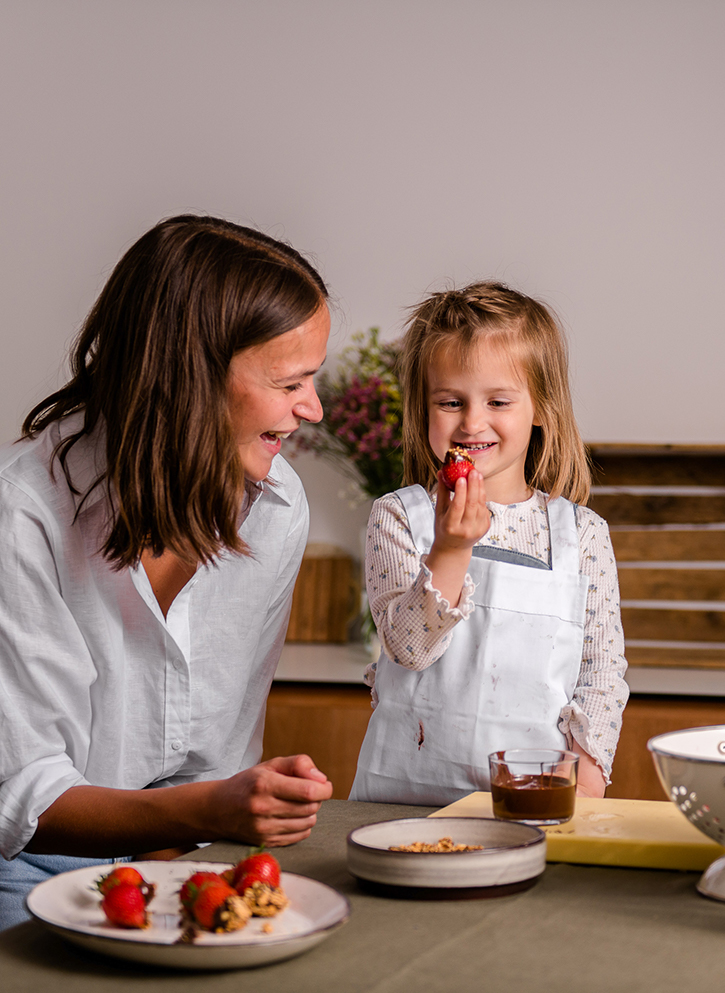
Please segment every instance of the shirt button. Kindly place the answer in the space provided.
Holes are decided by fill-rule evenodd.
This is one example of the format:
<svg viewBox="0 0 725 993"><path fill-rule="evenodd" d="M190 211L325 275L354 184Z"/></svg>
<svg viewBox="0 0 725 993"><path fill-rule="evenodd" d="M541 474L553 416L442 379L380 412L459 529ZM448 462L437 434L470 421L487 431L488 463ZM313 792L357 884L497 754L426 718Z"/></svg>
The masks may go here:
<svg viewBox="0 0 725 993"><path fill-rule="evenodd" d="M171 742L171 746L174 751L179 751L182 747L182 743L180 740L176 739Z"/></svg>
<svg viewBox="0 0 725 993"><path fill-rule="evenodd" d="M183 669L183 663L181 659L175 658L173 661L173 666L176 671L179 672Z"/></svg>

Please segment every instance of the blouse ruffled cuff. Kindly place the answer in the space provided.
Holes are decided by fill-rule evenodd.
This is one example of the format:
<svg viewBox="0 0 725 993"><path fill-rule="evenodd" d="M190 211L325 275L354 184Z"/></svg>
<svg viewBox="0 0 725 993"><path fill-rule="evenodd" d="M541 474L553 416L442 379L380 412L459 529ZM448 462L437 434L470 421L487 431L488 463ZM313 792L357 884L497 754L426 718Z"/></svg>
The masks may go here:
<svg viewBox="0 0 725 993"><path fill-rule="evenodd" d="M433 585L433 576L431 571L425 563L426 556L422 556L421 561L421 570L424 578L423 589L434 596L437 605L442 607L444 612L457 619L467 620L475 608L472 597L476 587L468 573L465 576L459 602L456 607L452 607L447 599Z"/></svg>
<svg viewBox="0 0 725 993"><path fill-rule="evenodd" d="M573 701L561 710L558 724L558 728L566 737L569 748L575 740L585 752L592 757L600 768L604 776L606 785L611 785L611 773L614 750L605 748L602 742L593 735L589 716Z"/></svg>

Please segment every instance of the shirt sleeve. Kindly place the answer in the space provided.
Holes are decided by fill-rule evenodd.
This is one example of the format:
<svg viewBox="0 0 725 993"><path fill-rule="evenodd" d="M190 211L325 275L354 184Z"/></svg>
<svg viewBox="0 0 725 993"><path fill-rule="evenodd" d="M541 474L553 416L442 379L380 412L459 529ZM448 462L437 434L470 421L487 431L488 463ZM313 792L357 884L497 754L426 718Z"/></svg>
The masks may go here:
<svg viewBox="0 0 725 993"><path fill-rule="evenodd" d="M601 767L607 783L611 781L612 764L621 729L623 712L630 691L624 677L627 666L625 655L616 564L608 527L604 520L588 508L578 507L577 514L580 548L580 569L589 579L586 607L583 654L577 685L571 703L561 710L559 728L570 740L574 739Z"/></svg>
<svg viewBox="0 0 725 993"><path fill-rule="evenodd" d="M416 671L423 670L440 658L450 643L454 628L461 621L467 619L474 608L471 598L474 588L470 576L466 576L459 606L453 608L433 586L431 573L415 546L402 503L393 493L374 502L368 525L366 548L366 582L369 604L379 637L387 656L396 663ZM366 681L372 687L374 671L366 673Z"/></svg>
<svg viewBox="0 0 725 993"><path fill-rule="evenodd" d="M68 788L87 782L68 755L70 748L78 754L87 754L91 721L91 691L96 675L87 645L62 597L52 547L52 526L31 498L11 484L0 480L0 531L3 535L3 551L0 557L0 723L2 727L2 746L0 750L0 853L7 859L15 857L35 834L38 816Z"/></svg>

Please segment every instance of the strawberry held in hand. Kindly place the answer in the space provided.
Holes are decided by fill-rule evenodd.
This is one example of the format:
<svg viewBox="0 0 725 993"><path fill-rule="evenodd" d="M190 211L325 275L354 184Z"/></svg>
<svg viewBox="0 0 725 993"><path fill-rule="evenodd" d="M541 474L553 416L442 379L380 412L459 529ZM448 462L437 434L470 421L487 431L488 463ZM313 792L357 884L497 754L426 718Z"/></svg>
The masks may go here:
<svg viewBox="0 0 725 993"><path fill-rule="evenodd" d="M130 882L118 882L109 889L101 903L101 907L110 923L117 927L133 929L143 929L149 926L149 916L146 910L146 902L144 894L139 887Z"/></svg>
<svg viewBox="0 0 725 993"><path fill-rule="evenodd" d="M463 448L457 447L452 447L446 453L445 460L442 468L443 482L449 490L454 491L456 482L459 478L466 478L475 466L474 462Z"/></svg>

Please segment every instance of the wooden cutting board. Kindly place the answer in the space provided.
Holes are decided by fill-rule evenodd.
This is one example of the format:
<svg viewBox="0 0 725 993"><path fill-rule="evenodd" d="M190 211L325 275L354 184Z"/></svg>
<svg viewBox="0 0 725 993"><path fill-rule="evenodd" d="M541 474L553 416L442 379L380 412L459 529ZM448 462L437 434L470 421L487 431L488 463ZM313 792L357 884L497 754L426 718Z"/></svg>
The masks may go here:
<svg viewBox="0 0 725 993"><path fill-rule="evenodd" d="M574 818L568 823L544 829L547 835L547 861L602 865L687 870L703 870L715 859L725 854L725 849L711 841L690 823L670 801L577 798ZM491 793L475 792L434 813L429 817L493 817Z"/></svg>

